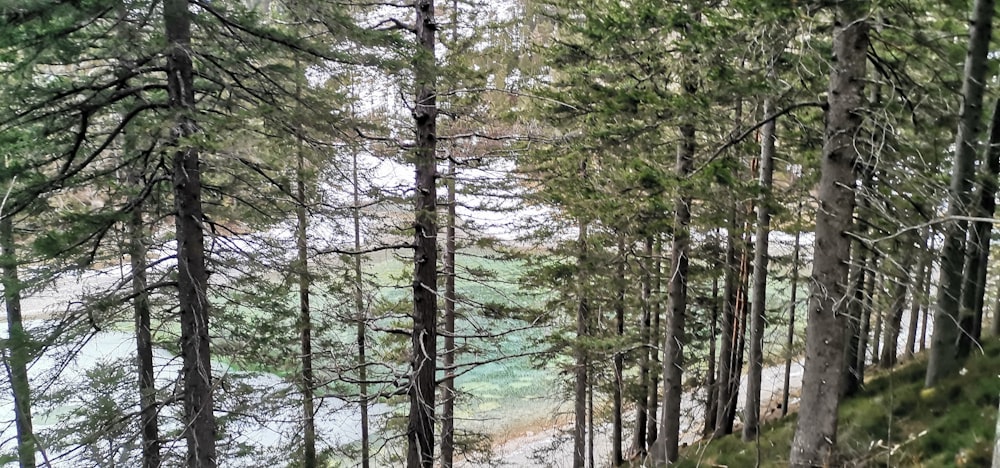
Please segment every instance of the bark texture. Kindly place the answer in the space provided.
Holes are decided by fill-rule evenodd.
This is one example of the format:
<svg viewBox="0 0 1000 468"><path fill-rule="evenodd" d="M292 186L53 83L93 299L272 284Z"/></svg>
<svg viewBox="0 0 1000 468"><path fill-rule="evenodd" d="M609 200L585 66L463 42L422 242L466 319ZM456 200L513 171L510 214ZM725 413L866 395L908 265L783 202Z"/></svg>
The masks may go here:
<svg viewBox="0 0 1000 468"><path fill-rule="evenodd" d="M30 382L28 376L28 365L31 360L30 338L23 324L21 305L21 285L18 272L19 265L12 219L8 216L0 219L0 267L2 267L2 283L6 314L8 338L3 353L3 362L12 389L14 404L14 421L16 426L18 459L21 468L34 468L36 464L36 445L32 426ZM0 206L0 215L4 214L2 208Z"/></svg>
<svg viewBox="0 0 1000 468"><path fill-rule="evenodd" d="M411 359L411 382L409 390L410 405L407 432L407 468L432 468L434 463L435 389L437 358L437 202L436 182L437 110L435 87L436 67L434 59L436 23L434 17L434 0L419 0L414 3L417 46L415 70L416 92L413 114L415 122L415 192L413 312Z"/></svg>
<svg viewBox="0 0 1000 468"><path fill-rule="evenodd" d="M948 213L949 216L967 216L970 211L971 193L977 149L977 141L981 133L983 96L987 66L987 55L992 33L992 23L995 5L995 0L975 0L970 25L970 37L963 78L961 111L956 137ZM941 257L940 275L929 359L924 385L931 388L941 379L958 372L960 365L959 341L962 333L972 332L960 329L960 302L962 289L966 246L967 220L953 220L946 225Z"/></svg>
<svg viewBox="0 0 1000 468"><path fill-rule="evenodd" d="M836 13L833 48L834 58L831 74L819 189L819 206L816 218L815 254L807 330L805 367L800 410L791 452L790 465L796 467L822 466L829 461L836 442L840 383L844 367L845 305L850 254L850 240L846 233L852 227L855 196L857 148L853 141L861 126L869 32L867 2L854 0L839 2Z"/></svg>
<svg viewBox="0 0 1000 468"><path fill-rule="evenodd" d="M205 265L201 187L200 159L198 149L191 147L181 147L174 153L173 168L173 185L177 247L178 280L184 389L183 393L185 410L183 435L187 443L187 465L192 468L213 468L217 465L216 448L216 424L214 413L210 352L209 307L207 296L208 277ZM176 142L193 135L198 131L192 116L195 110L195 99L191 50L191 14L188 0L165 0L163 10L168 47L167 54L168 88L171 108L175 114L175 122L171 137Z"/></svg>

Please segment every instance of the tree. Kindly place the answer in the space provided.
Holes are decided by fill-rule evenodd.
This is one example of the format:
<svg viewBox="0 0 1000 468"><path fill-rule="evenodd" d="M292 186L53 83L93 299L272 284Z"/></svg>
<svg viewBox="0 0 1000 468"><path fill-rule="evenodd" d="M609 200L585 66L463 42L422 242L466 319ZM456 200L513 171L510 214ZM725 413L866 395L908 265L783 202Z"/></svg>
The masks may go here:
<svg viewBox="0 0 1000 468"><path fill-rule="evenodd" d="M867 12L868 2L861 0L840 2L835 9L833 52L835 60L831 70L826 112L826 125L819 188L819 207L816 218L816 243L806 342L806 358L799 417L792 446L790 464L797 467L817 466L828 462L836 440L840 382L843 374L845 323L841 303L846 292L847 266L850 256L850 240L847 234L853 223L855 172L855 165L858 155L853 139L861 125L867 62L866 52L869 45Z"/></svg>
<svg viewBox="0 0 1000 468"><path fill-rule="evenodd" d="M168 91L175 121L170 133L176 148L173 158L173 183L177 246L178 282L181 329L181 349L183 360L185 427L183 432L188 446L187 465L192 468L212 468L216 466L216 425L214 413L210 345L208 289L208 275L205 265L204 235L202 230L204 219L201 200L201 178L199 153L190 140L198 131L194 120L195 102L194 72L191 51L191 13L188 0L165 0L163 7L164 23L168 45L167 58Z"/></svg>
<svg viewBox="0 0 1000 468"><path fill-rule="evenodd" d="M960 301L962 292L968 222L961 218L969 214L974 170L982 119L982 106L987 66L987 55L991 36L995 2L991 0L975 0L970 25L970 36L964 71L960 117L955 137L955 149L949 195L948 216L954 218L946 226L941 258L940 283L938 289L931 348L925 381L926 387L933 387L941 378L957 373L960 366L959 342L961 334L973 332L960 327Z"/></svg>

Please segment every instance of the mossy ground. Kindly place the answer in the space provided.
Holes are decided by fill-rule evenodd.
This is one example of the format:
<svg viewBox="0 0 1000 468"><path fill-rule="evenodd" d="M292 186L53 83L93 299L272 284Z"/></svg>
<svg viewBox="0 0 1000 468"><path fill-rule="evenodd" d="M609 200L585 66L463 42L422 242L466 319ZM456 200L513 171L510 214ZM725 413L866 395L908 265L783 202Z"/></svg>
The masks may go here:
<svg viewBox="0 0 1000 468"><path fill-rule="evenodd" d="M870 467L980 467L990 465L1000 389L1000 342L992 339L967 361L963 373L948 380L931 389L922 388L927 361L924 355L888 371L871 371L864 388L858 395L843 402L840 409L838 439L838 462L833 466ZM757 466L758 453L761 467L787 467L796 418L794 414L764 426L758 442L745 442L735 435L688 447L682 451L680 467L714 466L747 467Z"/></svg>

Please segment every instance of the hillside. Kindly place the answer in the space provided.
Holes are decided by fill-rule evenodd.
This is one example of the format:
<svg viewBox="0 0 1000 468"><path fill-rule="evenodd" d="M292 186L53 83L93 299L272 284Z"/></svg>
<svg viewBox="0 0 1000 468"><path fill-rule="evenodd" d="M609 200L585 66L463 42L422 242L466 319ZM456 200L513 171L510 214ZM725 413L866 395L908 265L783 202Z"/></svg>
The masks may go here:
<svg viewBox="0 0 1000 468"><path fill-rule="evenodd" d="M872 372L860 394L845 401L841 406L838 441L840 457L829 466L956 467L981 467L990 465L1000 389L1000 342L990 341L967 362L963 374L932 389L923 389L924 375L927 363L925 354L890 371ZM743 443L738 434L688 447L682 451L680 467L713 466L754 467L759 457L761 467L788 467L788 457L797 415L791 414L764 427L757 442Z"/></svg>

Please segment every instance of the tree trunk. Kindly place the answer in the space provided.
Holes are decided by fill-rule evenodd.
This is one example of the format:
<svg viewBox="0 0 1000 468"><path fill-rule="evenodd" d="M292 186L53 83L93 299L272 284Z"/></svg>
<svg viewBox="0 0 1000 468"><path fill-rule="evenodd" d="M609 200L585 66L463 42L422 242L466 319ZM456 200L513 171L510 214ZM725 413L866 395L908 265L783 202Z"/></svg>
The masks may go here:
<svg viewBox="0 0 1000 468"><path fill-rule="evenodd" d="M575 365L575 374L574 437L573 468L583 468L586 460L586 423L587 409L586 400L588 385L588 361L584 341L588 334L588 324L589 308L586 296L588 286L585 277L585 271L588 267L587 262L588 223L581 220L579 224L578 249L578 275L578 298L576 322L576 342L574 351Z"/></svg>
<svg viewBox="0 0 1000 468"><path fill-rule="evenodd" d="M357 323L356 338L358 349L357 361L359 386L359 400L361 440L361 456L360 463L362 468L370 468L369 402L367 376L367 315L365 308L363 292L362 255L358 254L353 257L354 267L354 306ZM352 212L354 249L357 253L361 251L361 210L357 155L355 151L352 155L352 183L353 207Z"/></svg>
<svg viewBox="0 0 1000 468"><path fill-rule="evenodd" d="M664 390L660 431L652 452L653 461L660 463L666 462L671 463L677 460L680 431L680 414L683 391L683 345L685 341L685 325L687 297L688 263L688 252L690 240L691 197L682 186L675 204L674 232L671 249L671 266L668 293L669 314L666 329L666 341L663 362L663 372ZM681 139L677 150L676 173L679 180L684 180L692 170L695 147L695 128L689 124L680 127Z"/></svg>
<svg viewBox="0 0 1000 468"><path fill-rule="evenodd" d="M652 321L651 278L652 259L651 254L652 238L647 236L644 242L646 247L642 266L640 299L642 315L640 325L640 340L643 346L639 353L639 380L640 390L636 400L636 416L635 429L633 435L633 449L640 458L644 457L647 453L647 428L649 416L649 387L656 384L651 382L651 357L656 351L654 347L658 341L656 335L651 332Z"/></svg>
<svg viewBox="0 0 1000 468"><path fill-rule="evenodd" d="M898 342L904 309L906 304L906 297L910 282L913 253L908 237L904 236L905 241L898 251L898 263L893 263L897 274L892 286L892 300L889 312L889 318L885 326L882 351L879 356L879 366L884 369L889 369L897 363L898 349Z"/></svg>
<svg viewBox="0 0 1000 468"><path fill-rule="evenodd" d="M417 90L413 110L416 132L414 155L415 169L415 218L413 303L414 307L412 338L410 401L407 435L408 441L407 468L432 468L434 463L435 388L437 351L437 269L436 120L438 111L434 86L437 73L434 59L436 23L434 17L434 0L417 0L414 4L417 47L414 75Z"/></svg>
<svg viewBox="0 0 1000 468"><path fill-rule="evenodd" d="M447 209L444 268L445 282L444 300L445 316L444 356L443 363L446 370L443 392L441 459L442 468L452 468L454 461L454 406L456 394L455 387L455 318L456 292L455 287L456 255L456 166L453 155L449 158L447 182Z"/></svg>
<svg viewBox="0 0 1000 468"><path fill-rule="evenodd" d="M216 446L216 424L214 413L210 350L209 307L207 296L208 277L205 264L199 151L192 147L183 147L174 152L173 171L173 184L177 248L178 282L184 389L183 393L185 413L182 433L187 442L187 465L193 468L213 468L217 465ZM183 142L198 131L192 117L195 107L195 99L191 45L191 14L188 0L166 0L163 5L167 44L168 92L176 120L171 136L175 143Z"/></svg>
<svg viewBox="0 0 1000 468"><path fill-rule="evenodd" d="M882 290L882 283L883 279L881 271L878 270L879 266L879 258L876 251L876 255L871 261L870 271L867 276L862 311L860 337L855 355L855 360L854 367L858 384L863 384L868 361L867 356L868 345L871 334L871 315L873 312L880 315L881 311L875 311L876 286L881 294Z"/></svg>
<svg viewBox="0 0 1000 468"><path fill-rule="evenodd" d="M16 429L18 458L21 468L34 468L36 464L35 458L36 446L32 426L30 385L27 369L31 360L30 337L23 324L21 305L21 285L18 274L19 262L17 256L12 219L8 216L3 216L0 220L0 243L3 295L5 304L8 336L3 358L14 398L14 417ZM0 215L5 215L4 207L0 205Z"/></svg>
<svg viewBox="0 0 1000 468"><path fill-rule="evenodd" d="M987 57L991 35L995 0L976 0L971 21L969 46L965 64L959 125L956 134L955 151L948 211L948 217L962 217L968 215L977 149L977 142L981 133L983 96L987 67ZM961 360L958 343L961 335L972 331L960 329L960 303L966 246L967 220L957 219L946 224L944 245L942 250L935 323L932 334L932 343L925 381L926 387L933 387L940 379L955 374L959 369Z"/></svg>
<svg viewBox="0 0 1000 468"><path fill-rule="evenodd" d="M157 415L158 409L156 397L155 372L153 365L153 351L151 327L149 295L147 291L147 266L145 239L145 223L143 217L143 204L139 196L133 202L126 228L132 276L131 284L132 288L137 357L138 385L140 408L140 430L142 438L142 468L158 468L161 463L160 446ZM142 181L137 169L130 168L128 183L133 187L141 187Z"/></svg>
<svg viewBox="0 0 1000 468"><path fill-rule="evenodd" d="M761 133L761 150L759 183L761 192L757 205L757 222L753 271L753 294L751 307L750 346L749 368L744 423L742 436L744 441L754 440L758 434L760 421L761 385L763 366L763 342L766 313L767 268L770 258L768 253L770 226L770 204L775 146L776 121L772 119L763 126ZM764 102L764 115L770 115L773 111L773 102L767 98Z"/></svg>
<svg viewBox="0 0 1000 468"><path fill-rule="evenodd" d="M712 285L710 313L710 321L709 328L710 332L708 366L705 385L706 392L704 428L702 432L705 437L712 434L716 425L716 421L718 408L718 379L716 378L717 340L717 327L719 312L719 285L718 276L712 277Z"/></svg>
<svg viewBox="0 0 1000 468"><path fill-rule="evenodd" d="M659 394L661 371L660 350L665 349L664 343L665 337L661 332L662 302L662 276L661 272L662 262L662 243L658 235L655 241L651 238L647 239L646 251L652 259L652 287L650 295L652 320L649 347L650 352L649 373L649 384L647 388L647 393L646 444L650 448L656 441L658 434L658 418Z"/></svg>
<svg viewBox="0 0 1000 468"><path fill-rule="evenodd" d="M588 434L587 441L587 464L588 468L595 468L595 456L594 447L595 443L594 402L594 390L593 379L588 379L587 406L588 417L587 430Z"/></svg>
<svg viewBox="0 0 1000 468"><path fill-rule="evenodd" d="M960 317L961 329L972 332L960 334L959 353L962 358L969 355L974 342L978 343L981 335L984 302L986 286L992 223L983 221L976 221L970 234L969 249L966 261L966 278L968 282L963 290ZM978 199L978 203L975 209L975 216L979 218L992 218L995 210L995 198L997 190L997 175L1000 171L1000 99L994 105L989 142L984 155L986 160L985 167L981 169Z"/></svg>
<svg viewBox="0 0 1000 468"><path fill-rule="evenodd" d="M793 249L792 260L790 303L789 308L789 319L786 342L786 349L789 354L786 359L785 365L782 406L782 416L787 415L789 403L791 368L793 360L791 350L793 349L795 332L795 320L797 305L797 294L799 271L799 262L801 242L802 200L800 196L797 206L797 221L795 227L796 231Z"/></svg>
<svg viewBox="0 0 1000 468"><path fill-rule="evenodd" d="M735 369L736 357L736 331L738 327L736 323L736 294L738 270L736 250L737 237L736 202L732 201L727 232L727 244L725 258L726 266L724 276L722 327L719 360L718 405L718 412L713 437L720 437L733 433L733 419L729 410L730 406L734 406L737 396L733 394L734 381L734 374L738 374L739 370Z"/></svg>
<svg viewBox="0 0 1000 468"><path fill-rule="evenodd" d="M850 255L850 240L846 234L853 225L855 174L854 167L858 155L854 137L860 130L862 119L863 88L866 76L866 54L869 43L867 16L868 3L860 0L841 1L837 6L833 48L835 61L831 73L819 190L819 208L816 216L815 253L806 342L806 357L800 410L791 452L790 465L796 467L821 466L829 462L836 442L840 384L844 367L845 315L839 305L846 293Z"/></svg>
<svg viewBox="0 0 1000 468"><path fill-rule="evenodd" d="M924 351L926 347L927 334L928 324L931 320L931 311L930 300L933 283L932 279L935 266L933 260L936 250L936 234L934 230L930 228L930 246L926 254L931 258L927 264L927 269L925 272L924 288L921 292L921 297L924 305L922 318L919 345L920 351Z"/></svg>
<svg viewBox="0 0 1000 468"><path fill-rule="evenodd" d="M863 382L863 372L866 361L863 355L864 347L860 345L867 342L868 324L870 309L863 307L867 299L865 287L869 278L874 274L874 267L869 272L868 255L872 252L859 241L854 241L854 259L852 259L852 270L850 274L850 299L847 305L848 316L845 355L845 368L841 388L841 396L851 396L857 392ZM873 189L874 171L866 167L860 188L863 194ZM860 201L859 216L867 216L869 205L869 197L865 194ZM859 235L864 236L867 232L867 226L863 223L856 224Z"/></svg>
<svg viewBox="0 0 1000 468"><path fill-rule="evenodd" d="M622 416L624 381L623 375L624 367L624 353L620 350L615 352L613 360L613 366L614 378L612 398L613 402L612 459L612 466L617 467L622 466L624 459L622 444L623 434L623 414ZM618 252L616 281L615 316L615 322L618 339L623 340L625 328L625 300L627 283L626 274L626 241L624 233L618 232Z"/></svg>
<svg viewBox="0 0 1000 468"><path fill-rule="evenodd" d="M305 160L302 148L302 141L300 136L298 140L296 179L296 196L297 200L296 213L296 236L297 258L296 267L298 279L300 343L301 361L301 383L303 419L303 468L317 468L314 389L315 385L312 357L310 288L311 278L309 273L307 229L308 223L306 208L307 198L305 186Z"/></svg>
<svg viewBox="0 0 1000 468"><path fill-rule="evenodd" d="M929 266L931 256L927 252L927 242L931 232L929 228L925 228L921 238L921 242L918 247L917 254L919 261L916 273L916 282L911 294L911 302L910 315L907 330L907 337L905 347L905 359L911 359L915 353L917 342L918 324L925 298L922 296L924 288L925 273Z"/></svg>

